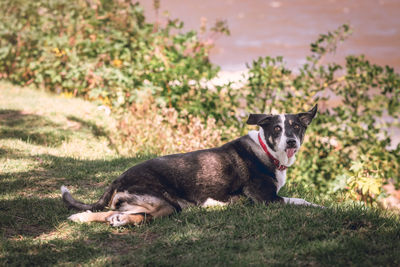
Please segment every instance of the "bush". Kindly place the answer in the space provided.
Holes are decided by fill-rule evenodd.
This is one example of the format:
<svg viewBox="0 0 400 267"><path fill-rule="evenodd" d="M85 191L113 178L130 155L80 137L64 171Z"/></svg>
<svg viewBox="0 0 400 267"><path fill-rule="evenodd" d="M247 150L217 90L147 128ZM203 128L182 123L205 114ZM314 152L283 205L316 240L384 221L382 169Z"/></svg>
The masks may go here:
<svg viewBox="0 0 400 267"><path fill-rule="evenodd" d="M58 93L67 93L99 101L113 108L128 107L131 103L140 101L140 91L151 89L158 104L174 108L178 110L188 109L193 113L199 113L197 106L202 93L200 81L211 79L218 72L218 67L211 64L208 59L208 52L212 46L207 38L200 39L195 31L180 33L183 23L178 20L167 19L161 23L153 24L146 23L141 6L129 0L108 1L60 0L43 0L39 1L19 0L7 0L0 3L0 61L0 69L1 77L5 77L18 84L34 84ZM211 30L214 34L229 33L224 22L218 22ZM157 0L156 8L160 7Z"/></svg>
<svg viewBox="0 0 400 267"><path fill-rule="evenodd" d="M130 155L146 154L163 155L174 153L181 153L223 145L222 136L238 137L239 133L237 128L220 125L216 125L216 120L213 118L202 118L186 113L179 113L173 108L158 108L153 98L150 94L147 99L141 103L133 104L130 108L129 112L123 114L119 120L117 140L114 142L120 145L118 149L120 153Z"/></svg>

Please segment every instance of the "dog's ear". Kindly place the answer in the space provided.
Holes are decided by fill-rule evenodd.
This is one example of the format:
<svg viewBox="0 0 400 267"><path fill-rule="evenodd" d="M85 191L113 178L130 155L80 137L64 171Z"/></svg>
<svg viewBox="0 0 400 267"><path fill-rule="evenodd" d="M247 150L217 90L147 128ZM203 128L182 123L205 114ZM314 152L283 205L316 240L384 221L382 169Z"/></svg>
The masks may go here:
<svg viewBox="0 0 400 267"><path fill-rule="evenodd" d="M318 108L318 107L317 103L310 111L303 113L301 113L297 114L301 122L307 126L309 125L315 116L317 112Z"/></svg>
<svg viewBox="0 0 400 267"><path fill-rule="evenodd" d="M261 125L267 122L272 117L271 115L263 114L250 114L248 119L246 123L250 125Z"/></svg>

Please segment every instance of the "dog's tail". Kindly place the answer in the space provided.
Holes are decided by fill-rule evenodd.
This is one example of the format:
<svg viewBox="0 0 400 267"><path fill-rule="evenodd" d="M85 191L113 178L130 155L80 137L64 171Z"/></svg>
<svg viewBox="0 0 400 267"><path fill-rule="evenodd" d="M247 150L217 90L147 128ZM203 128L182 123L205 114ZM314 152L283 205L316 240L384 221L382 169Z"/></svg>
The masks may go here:
<svg viewBox="0 0 400 267"><path fill-rule="evenodd" d="M61 186L62 199L69 209L70 208L78 210L87 210L96 211L103 210L107 205L110 201L115 191L114 184L112 184L105 192L102 196L96 203L90 204L85 204L74 199L71 194L69 190L64 186Z"/></svg>

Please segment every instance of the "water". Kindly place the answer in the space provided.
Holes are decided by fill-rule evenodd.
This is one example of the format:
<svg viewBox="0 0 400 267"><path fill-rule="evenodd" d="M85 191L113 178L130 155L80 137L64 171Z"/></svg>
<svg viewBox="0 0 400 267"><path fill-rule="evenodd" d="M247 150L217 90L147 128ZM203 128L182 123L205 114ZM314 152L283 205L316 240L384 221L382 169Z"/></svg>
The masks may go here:
<svg viewBox="0 0 400 267"><path fill-rule="evenodd" d="M398 72L400 68L400 0L325 0L321 1L301 0L287 0L277 1L255 0L161 0L161 12L168 10L172 18L180 18L185 24L185 29L199 29L201 17L207 18L209 27L218 19L227 20L232 36L218 38L211 55L211 61L221 66L223 70L234 71L246 69L245 63L262 56L283 56L289 68L295 68L305 62L305 57L310 54L309 49L310 43L316 40L319 34L334 30L339 26L345 23L350 24L354 30L353 35L339 47L337 53L326 60L334 60L341 63L346 55L353 54L365 54L370 61L377 64L394 66ZM141 4L145 7L146 15L150 21L154 21L153 0L140 0Z"/></svg>

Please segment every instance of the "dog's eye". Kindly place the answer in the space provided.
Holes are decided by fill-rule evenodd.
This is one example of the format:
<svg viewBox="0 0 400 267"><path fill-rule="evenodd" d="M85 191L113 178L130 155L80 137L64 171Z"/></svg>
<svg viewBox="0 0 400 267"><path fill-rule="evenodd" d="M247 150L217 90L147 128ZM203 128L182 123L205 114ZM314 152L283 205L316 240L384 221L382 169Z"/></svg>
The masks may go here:
<svg viewBox="0 0 400 267"><path fill-rule="evenodd" d="M279 126L275 126L274 130L277 132L281 131L281 127Z"/></svg>
<svg viewBox="0 0 400 267"><path fill-rule="evenodd" d="M299 125L295 124L294 127L294 129L299 129L301 127Z"/></svg>

